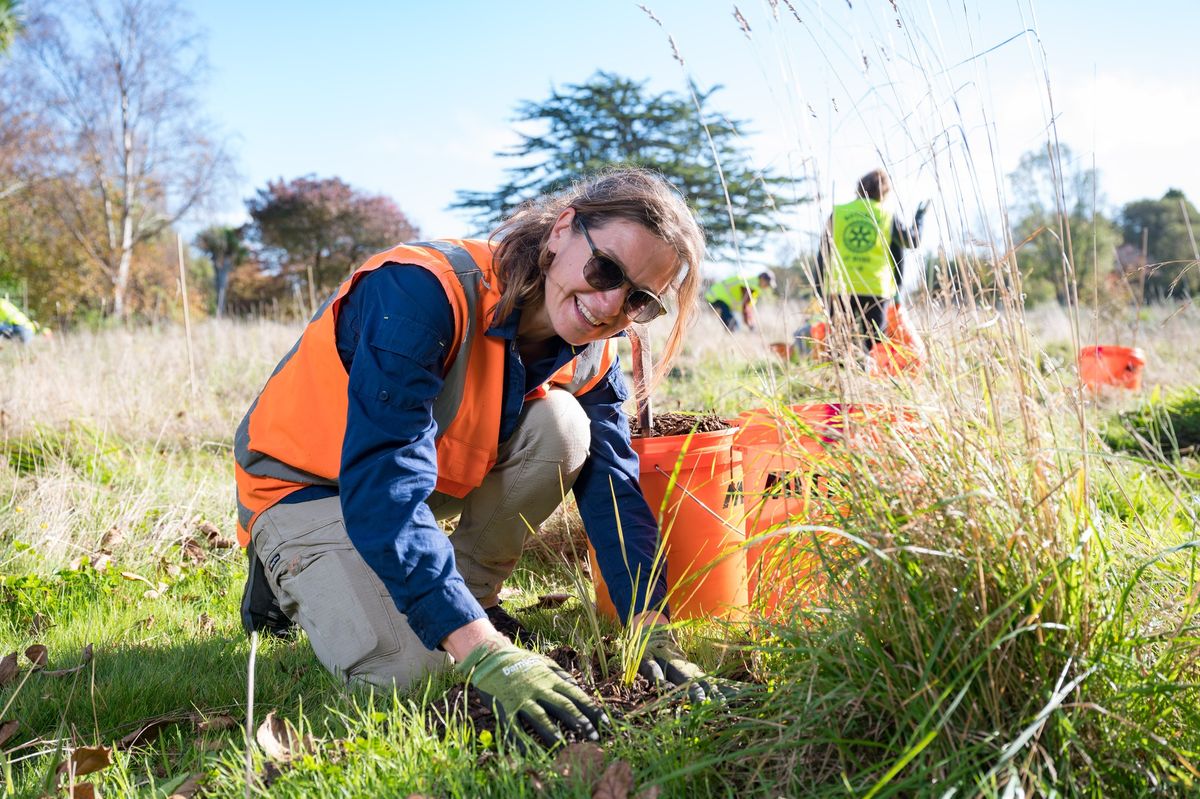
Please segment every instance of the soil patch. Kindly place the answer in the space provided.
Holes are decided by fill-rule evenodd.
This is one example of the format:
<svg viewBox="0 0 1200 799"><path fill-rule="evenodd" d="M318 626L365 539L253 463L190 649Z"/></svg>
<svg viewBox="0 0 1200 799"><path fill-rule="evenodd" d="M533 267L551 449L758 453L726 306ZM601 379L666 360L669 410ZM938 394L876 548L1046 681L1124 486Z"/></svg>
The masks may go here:
<svg viewBox="0 0 1200 799"><path fill-rule="evenodd" d="M598 695L608 713L620 717L638 709L658 699L659 693L644 677L637 675L631 685L625 685L611 665L608 678L602 678L598 658L592 657L590 672L597 678L592 685L584 678L582 654L571 646L559 646L543 653L554 661L591 695ZM444 733L447 719L465 717L470 719L477 733L486 730L497 736L497 718L473 685L454 685L441 700L434 704L428 718L431 729L440 735ZM573 743L581 740L568 731L563 732L567 741ZM526 732L533 732L527 726Z"/></svg>
<svg viewBox="0 0 1200 799"><path fill-rule="evenodd" d="M733 427L726 419L715 413L666 412L655 415L651 431L646 435L641 429L638 419L634 416L629 417L630 428L633 437L659 437L681 435L686 435L692 432L713 432Z"/></svg>

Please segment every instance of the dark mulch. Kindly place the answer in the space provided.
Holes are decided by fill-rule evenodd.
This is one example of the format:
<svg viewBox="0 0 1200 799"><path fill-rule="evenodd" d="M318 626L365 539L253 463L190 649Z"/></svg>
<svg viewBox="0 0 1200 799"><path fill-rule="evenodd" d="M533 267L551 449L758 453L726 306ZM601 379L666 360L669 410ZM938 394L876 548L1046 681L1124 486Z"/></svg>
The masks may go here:
<svg viewBox="0 0 1200 799"><path fill-rule="evenodd" d="M645 678L638 674L630 685L623 684L617 662L610 661L608 676L603 676L598 657L592 656L589 670L584 671L583 653L569 646L561 645L543 653L561 667L591 696L598 697L611 718L627 718L637 714L644 715L646 724L663 714L673 713L670 702L653 706L663 695ZM452 687L443 698L433 704L427 717L430 729L439 735L444 734L448 719L463 719L465 693L465 715L478 733L486 730L497 736L498 719L473 686L460 684ZM747 683L757 682L749 670L747 660L743 659L726 677L730 679ZM612 636L604 636L601 649L606 653L615 652L618 644ZM578 743L581 739L565 730L564 735L568 743ZM526 733L533 733L527 725L523 725Z"/></svg>
<svg viewBox="0 0 1200 799"><path fill-rule="evenodd" d="M545 652L546 656L552 659L591 695L598 696L609 714L622 717L658 699L660 695L645 678L638 675L631 685L625 685L611 665L608 678L601 677L598 658L592 657L591 672L597 678L594 685L584 678L582 654L572 647L563 645ZM444 733L448 718L462 718L464 707L463 696L466 695L465 710L477 733L484 730L497 734L497 718L476 690L470 684L453 686L442 699L435 703L428 718L431 729L440 735ZM565 735L569 743L579 740L568 731Z"/></svg>
<svg viewBox="0 0 1200 799"><path fill-rule="evenodd" d="M680 435L686 435L692 432L712 432L727 429L732 426L726 419L715 413L666 412L655 415L649 436L645 436L641 430L639 421L634 415L629 418L632 437L660 437Z"/></svg>

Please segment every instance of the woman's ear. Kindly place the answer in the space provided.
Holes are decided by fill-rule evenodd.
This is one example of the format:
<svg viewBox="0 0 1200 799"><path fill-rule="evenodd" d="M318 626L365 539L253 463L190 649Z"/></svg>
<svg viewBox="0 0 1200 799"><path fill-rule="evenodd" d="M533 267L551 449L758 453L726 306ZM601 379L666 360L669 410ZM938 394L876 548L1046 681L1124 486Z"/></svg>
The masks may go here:
<svg viewBox="0 0 1200 799"><path fill-rule="evenodd" d="M556 254L565 243L565 239L571 231L576 209L567 206L557 217L551 229L546 246L549 253Z"/></svg>

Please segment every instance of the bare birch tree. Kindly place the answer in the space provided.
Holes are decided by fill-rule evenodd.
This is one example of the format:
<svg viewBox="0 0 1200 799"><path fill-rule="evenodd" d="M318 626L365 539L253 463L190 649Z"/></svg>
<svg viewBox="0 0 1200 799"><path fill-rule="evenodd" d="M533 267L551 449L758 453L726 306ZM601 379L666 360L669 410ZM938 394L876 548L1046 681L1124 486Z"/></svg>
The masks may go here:
<svg viewBox="0 0 1200 799"><path fill-rule="evenodd" d="M57 140L56 152L47 164L57 187L55 209L83 253L103 273L111 287L111 313L124 318L136 248L202 205L231 173L230 159L202 113L196 94L205 65L199 37L189 15L173 0L71 0L31 8L30 25L38 30L28 38L30 78Z"/></svg>

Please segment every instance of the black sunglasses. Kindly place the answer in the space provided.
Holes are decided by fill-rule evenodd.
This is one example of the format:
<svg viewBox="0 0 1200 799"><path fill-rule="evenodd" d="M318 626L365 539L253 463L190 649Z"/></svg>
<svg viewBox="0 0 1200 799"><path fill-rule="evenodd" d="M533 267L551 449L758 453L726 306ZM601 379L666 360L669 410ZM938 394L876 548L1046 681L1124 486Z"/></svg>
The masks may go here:
<svg viewBox="0 0 1200 799"><path fill-rule="evenodd" d="M607 291L627 283L631 287L626 295L623 306L623 312L633 322L643 324L647 323L667 313L663 300L651 291L638 287L630 281L623 266L597 249L582 218L576 214L575 219L591 251L591 257L584 266L583 272L585 280L593 288L600 291Z"/></svg>

